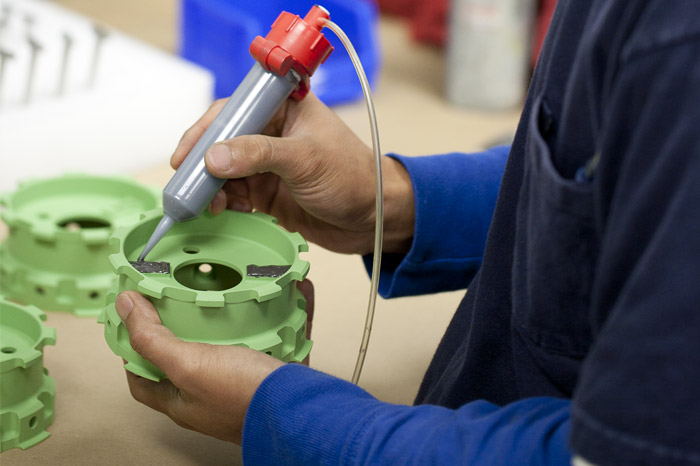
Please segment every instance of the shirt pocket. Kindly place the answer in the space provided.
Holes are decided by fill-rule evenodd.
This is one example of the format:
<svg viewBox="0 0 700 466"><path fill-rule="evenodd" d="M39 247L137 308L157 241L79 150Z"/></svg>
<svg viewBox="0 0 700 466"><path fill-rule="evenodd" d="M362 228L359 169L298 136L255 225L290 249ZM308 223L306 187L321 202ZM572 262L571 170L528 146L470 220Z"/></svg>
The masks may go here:
<svg viewBox="0 0 700 466"><path fill-rule="evenodd" d="M591 342L591 329L589 313L591 292L598 244L594 220L594 201L592 184L579 182L562 176L553 163L551 151L545 139L543 121L551 127L551 116L541 114L546 108L540 97L535 103L529 123L525 159L524 177L517 208L513 272L513 318L516 328L529 343L531 349L579 359L587 352Z"/></svg>

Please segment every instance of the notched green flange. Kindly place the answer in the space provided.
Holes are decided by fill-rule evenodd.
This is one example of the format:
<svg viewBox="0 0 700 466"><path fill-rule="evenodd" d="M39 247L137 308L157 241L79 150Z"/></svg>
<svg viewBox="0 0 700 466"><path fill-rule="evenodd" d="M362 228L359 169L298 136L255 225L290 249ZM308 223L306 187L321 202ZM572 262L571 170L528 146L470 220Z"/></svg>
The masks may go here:
<svg viewBox="0 0 700 466"><path fill-rule="evenodd" d="M16 447L26 449L44 440L50 435L45 429L54 421L55 384L43 365L43 346L55 344L56 334L55 329L42 325L47 316L36 307L19 305L0 298L0 452Z"/></svg>
<svg viewBox="0 0 700 466"><path fill-rule="evenodd" d="M104 177L81 175L68 175L52 179L23 182L15 192L0 198L0 203L6 207L1 216L9 228L9 237L0 246L0 280L3 292L7 297L48 310L71 311L78 315L97 316L104 307L106 294L114 278L108 259L110 237L116 227L132 224L138 220L141 212L160 206L160 193L123 177Z"/></svg>
<svg viewBox="0 0 700 466"><path fill-rule="evenodd" d="M251 214L229 211L216 216L205 213L198 219L174 225L148 256L148 260L170 262L171 274L148 274L137 271L129 262L136 260L163 214L159 209L143 214L142 220L135 225L117 230L111 240L112 253L109 260L118 278L108 296L108 305L98 320L105 325L105 337L112 351L127 361L125 368L138 375L158 382L165 376L160 370L137 354L130 346L127 332L113 305L118 293L125 290L136 290L147 296L157 309L164 324L183 340L249 347L269 354L283 361L301 361L309 354L312 342L306 339L306 302L295 285L308 274L309 262L299 259L299 253L309 250L307 244L299 233L290 233L278 226L276 219L261 213ZM250 264L289 267L281 275L269 277L249 276L246 271Z"/></svg>

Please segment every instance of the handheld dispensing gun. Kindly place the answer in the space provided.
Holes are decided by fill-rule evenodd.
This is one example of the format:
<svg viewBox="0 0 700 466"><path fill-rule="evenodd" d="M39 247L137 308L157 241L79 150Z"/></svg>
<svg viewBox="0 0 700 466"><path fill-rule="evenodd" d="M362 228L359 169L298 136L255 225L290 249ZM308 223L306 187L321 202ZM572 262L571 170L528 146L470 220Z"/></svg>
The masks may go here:
<svg viewBox="0 0 700 466"><path fill-rule="evenodd" d="M309 78L330 54L333 48L321 32L329 15L328 11L316 4L303 19L288 12L282 12L265 38L256 36L249 49L256 62L220 112L196 144L163 190L163 216L138 259L142 261L174 224L199 217L209 204L226 180L212 176L205 167L204 157L207 150L214 143L242 135L258 134L263 130L286 99L302 100L309 91Z"/></svg>

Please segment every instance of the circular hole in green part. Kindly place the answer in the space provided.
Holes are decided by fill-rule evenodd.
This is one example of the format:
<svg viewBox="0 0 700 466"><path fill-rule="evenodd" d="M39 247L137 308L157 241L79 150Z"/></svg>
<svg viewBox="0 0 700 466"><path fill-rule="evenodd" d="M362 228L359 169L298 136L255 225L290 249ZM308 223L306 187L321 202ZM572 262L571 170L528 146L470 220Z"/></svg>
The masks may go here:
<svg viewBox="0 0 700 466"><path fill-rule="evenodd" d="M41 287L36 287L35 289L36 293L40 295L44 295L45 294L45 290Z"/></svg>
<svg viewBox="0 0 700 466"><path fill-rule="evenodd" d="M95 291L91 291L89 295L89 298L95 300L99 298L99 292Z"/></svg>
<svg viewBox="0 0 700 466"><path fill-rule="evenodd" d="M90 229L107 228L111 226L110 222L101 219L95 218L71 218L62 221L58 223L58 226L70 231L78 231L84 229Z"/></svg>
<svg viewBox="0 0 700 466"><path fill-rule="evenodd" d="M37 418L38 417L34 416L29 420L29 427L32 428L36 427L37 423Z"/></svg>
<svg viewBox="0 0 700 466"><path fill-rule="evenodd" d="M195 247L187 247L183 248L183 251L188 254L196 254L200 252L200 249Z"/></svg>
<svg viewBox="0 0 700 466"><path fill-rule="evenodd" d="M11 354L15 352L16 352L16 348L12 347L4 347L0 349L1 352L7 354Z"/></svg>
<svg viewBox="0 0 700 466"><path fill-rule="evenodd" d="M221 264L210 262L198 262L183 265L177 268L173 275L176 281L189 288L202 291L220 291L232 288L241 282L242 278L241 274L231 267Z"/></svg>

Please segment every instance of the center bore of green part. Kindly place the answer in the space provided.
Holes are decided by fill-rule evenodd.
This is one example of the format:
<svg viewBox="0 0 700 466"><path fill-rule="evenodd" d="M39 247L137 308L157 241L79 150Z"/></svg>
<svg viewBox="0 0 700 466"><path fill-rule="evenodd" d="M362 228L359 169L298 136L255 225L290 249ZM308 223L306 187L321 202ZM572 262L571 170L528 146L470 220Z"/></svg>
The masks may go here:
<svg viewBox="0 0 700 466"><path fill-rule="evenodd" d="M220 291L229 289L234 287L240 283L242 279L241 273L232 268L225 265L212 262L196 262L180 266L175 270L173 275L176 281L184 286L195 290L206 291Z"/></svg>
<svg viewBox="0 0 700 466"><path fill-rule="evenodd" d="M58 226L67 229L71 231L75 231L85 229L107 228L111 226L110 222L101 219L93 218L72 218L64 220L58 223Z"/></svg>

